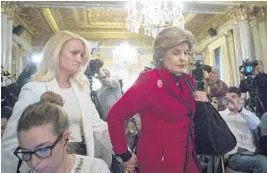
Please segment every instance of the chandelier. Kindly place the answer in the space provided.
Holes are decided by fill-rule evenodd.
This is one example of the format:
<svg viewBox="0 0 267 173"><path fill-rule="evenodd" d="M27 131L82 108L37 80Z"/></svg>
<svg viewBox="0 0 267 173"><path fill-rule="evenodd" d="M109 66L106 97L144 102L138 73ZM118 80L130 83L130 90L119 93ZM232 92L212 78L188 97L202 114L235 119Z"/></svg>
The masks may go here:
<svg viewBox="0 0 267 173"><path fill-rule="evenodd" d="M142 25L144 28L145 34L151 36L156 37L157 33L164 28L171 25L175 25L184 28L184 17L182 13L183 5L178 1L180 0L165 1L155 0L142 0L140 1L130 0L127 5L128 11L128 15L126 19L127 27L128 31L133 32L139 33L139 30Z"/></svg>
<svg viewBox="0 0 267 173"><path fill-rule="evenodd" d="M113 61L118 64L121 65L129 65L136 64L137 62L138 52L125 41L121 43L120 44L120 45L114 49L112 50L113 56Z"/></svg>

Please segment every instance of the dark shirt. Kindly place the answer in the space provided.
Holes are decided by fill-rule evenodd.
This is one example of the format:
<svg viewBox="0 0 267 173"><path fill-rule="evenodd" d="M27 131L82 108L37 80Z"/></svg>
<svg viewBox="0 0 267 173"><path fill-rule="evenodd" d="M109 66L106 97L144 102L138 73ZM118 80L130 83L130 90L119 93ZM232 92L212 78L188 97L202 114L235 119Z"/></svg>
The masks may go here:
<svg viewBox="0 0 267 173"><path fill-rule="evenodd" d="M178 76L173 73L171 73L172 76L175 81L176 85L181 91L182 93L183 91L182 86L180 84L179 79L180 81L180 76Z"/></svg>
<svg viewBox="0 0 267 173"><path fill-rule="evenodd" d="M267 112L267 74L265 73L261 74L258 74L255 78L255 87L257 91L257 95L260 99L263 105L264 110L261 109L263 108L258 108L258 109L260 112L260 114L264 114L262 113Z"/></svg>

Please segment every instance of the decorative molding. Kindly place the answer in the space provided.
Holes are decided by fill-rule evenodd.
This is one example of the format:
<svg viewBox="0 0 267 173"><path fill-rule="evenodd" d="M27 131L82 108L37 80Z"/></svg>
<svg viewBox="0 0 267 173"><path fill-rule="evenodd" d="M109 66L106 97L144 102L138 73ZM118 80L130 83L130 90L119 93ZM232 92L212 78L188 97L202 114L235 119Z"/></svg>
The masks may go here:
<svg viewBox="0 0 267 173"><path fill-rule="evenodd" d="M189 23L198 15L196 14L191 13L189 14L185 17L185 24L188 23Z"/></svg>
<svg viewBox="0 0 267 173"><path fill-rule="evenodd" d="M135 39L148 40L152 42L153 40L153 38L148 36L140 35L142 34L133 33L121 30L118 31L114 30L113 31L107 30L101 30L89 32L83 29L81 30L79 29L75 30L77 29L69 31L76 33L89 40L92 39L127 39Z"/></svg>
<svg viewBox="0 0 267 173"><path fill-rule="evenodd" d="M50 9L53 16L58 26L59 30L64 30L65 28L65 24L62 16L59 9Z"/></svg>
<svg viewBox="0 0 267 173"><path fill-rule="evenodd" d="M81 20L79 15L79 11L77 9L73 9L75 10L72 10L74 18L75 21L77 25L81 25Z"/></svg>
<svg viewBox="0 0 267 173"><path fill-rule="evenodd" d="M26 40L22 38L17 36L18 35L13 34L12 39L13 41L12 42L19 45L29 52L32 50L32 45Z"/></svg>
<svg viewBox="0 0 267 173"><path fill-rule="evenodd" d="M14 21L20 24L24 27L25 27L25 28L31 35L32 37L34 34L32 30L29 26L30 25L26 24L26 22L21 18L19 14L16 13L14 17Z"/></svg>
<svg viewBox="0 0 267 173"><path fill-rule="evenodd" d="M5 14L10 18L13 20L14 20L14 18L15 12L18 7L16 4L16 2L12 1L2 1L1 4L1 11L5 13L3 14Z"/></svg>
<svg viewBox="0 0 267 173"><path fill-rule="evenodd" d="M218 29L217 34L217 36L211 38L209 37L204 37L200 40L199 41L199 42L196 49L198 51L196 52L200 52L203 51L206 47L207 45L211 44L219 38L224 35L227 35L228 31L232 29L232 25L231 21L227 21L227 22L221 25L220 29Z"/></svg>
<svg viewBox="0 0 267 173"><path fill-rule="evenodd" d="M209 36L208 32L207 32L209 28L215 28L217 32L218 35L219 30L223 28L224 25L228 22L229 22L229 17L228 19L227 15L217 15L215 16L210 20L209 21L204 27L201 27L201 29L195 33L195 39L196 37L197 41L201 41L207 38L209 38ZM217 38L216 35L215 37Z"/></svg>
<svg viewBox="0 0 267 173"><path fill-rule="evenodd" d="M115 11L97 10L90 10L88 11L87 12L87 19L88 23L86 25L82 25L81 28L110 28L122 29L126 28L125 20L127 15L126 12Z"/></svg>
<svg viewBox="0 0 267 173"><path fill-rule="evenodd" d="M53 15L50 9L46 8L44 9L40 9L40 11L44 19L49 26L51 30L55 33L59 31L59 28L56 21L55 20Z"/></svg>
<svg viewBox="0 0 267 173"><path fill-rule="evenodd" d="M228 14L229 17L233 24L236 24L240 22L241 21L246 20L250 21L252 18L253 20L253 16L251 8L247 5L242 4L240 5L235 7L231 10L230 11Z"/></svg>

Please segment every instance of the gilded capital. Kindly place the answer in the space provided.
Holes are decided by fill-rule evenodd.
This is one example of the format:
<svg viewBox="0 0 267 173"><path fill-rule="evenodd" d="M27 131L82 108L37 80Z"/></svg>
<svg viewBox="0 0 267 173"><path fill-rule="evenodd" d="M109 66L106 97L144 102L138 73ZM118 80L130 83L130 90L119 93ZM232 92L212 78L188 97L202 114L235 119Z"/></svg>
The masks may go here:
<svg viewBox="0 0 267 173"><path fill-rule="evenodd" d="M228 13L229 18L232 22L234 24L238 24L239 20L238 15L237 17L236 13L234 9L232 10Z"/></svg>
<svg viewBox="0 0 267 173"><path fill-rule="evenodd" d="M17 7L16 2L12 1L2 1L1 4L1 8L2 12L3 12L9 17L13 20L14 18L15 13L16 9L18 6Z"/></svg>
<svg viewBox="0 0 267 173"><path fill-rule="evenodd" d="M236 7L235 7L230 11L228 15L229 15L231 21L235 24L236 24L241 21L244 20L250 20L252 15L252 11L248 6L244 5L241 4L240 6Z"/></svg>

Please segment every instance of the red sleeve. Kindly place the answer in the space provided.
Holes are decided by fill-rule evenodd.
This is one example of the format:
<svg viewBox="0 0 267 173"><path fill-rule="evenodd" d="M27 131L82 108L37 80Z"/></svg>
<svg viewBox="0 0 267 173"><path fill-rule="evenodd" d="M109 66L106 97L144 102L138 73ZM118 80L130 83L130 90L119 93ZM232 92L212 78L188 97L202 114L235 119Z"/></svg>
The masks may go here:
<svg viewBox="0 0 267 173"><path fill-rule="evenodd" d="M141 74L135 83L117 102L108 113L107 118L108 127L110 135L111 141L115 154L120 154L124 153L128 151L127 141L126 139L124 126L124 122L132 117L137 113L141 111L146 107L148 106L148 100L151 96L150 94L151 88L150 90L151 85L149 81L149 77L148 76L150 72L146 72L146 73Z"/></svg>

